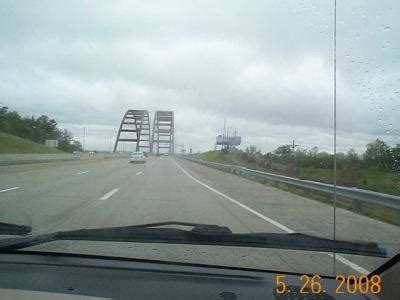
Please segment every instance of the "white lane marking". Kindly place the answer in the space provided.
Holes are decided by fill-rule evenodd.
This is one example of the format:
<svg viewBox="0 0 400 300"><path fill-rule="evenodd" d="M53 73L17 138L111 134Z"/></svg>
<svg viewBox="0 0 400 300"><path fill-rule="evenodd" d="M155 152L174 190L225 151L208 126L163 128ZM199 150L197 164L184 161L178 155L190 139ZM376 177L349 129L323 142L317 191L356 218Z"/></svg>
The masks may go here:
<svg viewBox="0 0 400 300"><path fill-rule="evenodd" d="M116 189L113 189L104 195L98 200L100 200L104 201L108 199L112 196L117 192L119 191L119 188L114 188Z"/></svg>
<svg viewBox="0 0 400 300"><path fill-rule="evenodd" d="M85 174L91 171L89 170L85 170L87 171L78 172L77 175L80 175Z"/></svg>
<svg viewBox="0 0 400 300"><path fill-rule="evenodd" d="M348 266L354 270L362 274L368 274L371 272L345 258L341 255L336 253L335 258L337 260ZM333 254L324 252L326 254L333 258Z"/></svg>
<svg viewBox="0 0 400 300"><path fill-rule="evenodd" d="M211 187L197 179L190 174L184 169L178 163L174 161L177 165L186 175L199 184L203 186L217 194L227 199L233 203L250 212L256 215L262 219L268 222L269 222L282 230L287 232L290 233L295 233L295 231L294 231L280 223L256 211L225 194Z"/></svg>
<svg viewBox="0 0 400 300"><path fill-rule="evenodd" d="M0 193L9 191L18 189L21 187L11 187L13 188L3 189L5 190L0 190Z"/></svg>
<svg viewBox="0 0 400 300"><path fill-rule="evenodd" d="M180 170L193 180L204 187L212 191L228 200L242 208L252 213L275 226L288 233L295 233L295 231L276 221L260 213L245 205L225 194L217 190L206 184L194 177L189 173L174 160L173 160ZM339 254L335 254L335 258L339 261L356 271L363 274L369 274L370 272L362 267L350 261ZM333 257L333 253L321 252L327 254L331 257Z"/></svg>
<svg viewBox="0 0 400 300"><path fill-rule="evenodd" d="M140 171L135 174L138 175L142 174L142 171Z"/></svg>

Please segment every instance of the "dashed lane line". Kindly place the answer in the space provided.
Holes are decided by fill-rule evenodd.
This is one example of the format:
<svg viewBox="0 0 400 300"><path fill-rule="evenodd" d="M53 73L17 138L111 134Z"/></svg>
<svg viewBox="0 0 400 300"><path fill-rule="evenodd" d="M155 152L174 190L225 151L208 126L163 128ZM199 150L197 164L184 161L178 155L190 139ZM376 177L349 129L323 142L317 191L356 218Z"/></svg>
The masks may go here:
<svg viewBox="0 0 400 300"><path fill-rule="evenodd" d="M13 188L9 188L2 190L0 190L0 194L1 193L14 190L21 188L19 187L11 187Z"/></svg>
<svg viewBox="0 0 400 300"><path fill-rule="evenodd" d="M119 188L115 188L113 189L107 193L105 194L100 198L99 199L99 200L104 201L108 199L113 196L113 195L119 191Z"/></svg>
<svg viewBox="0 0 400 300"><path fill-rule="evenodd" d="M90 172L90 170L85 170L87 171L78 172L77 175L80 175L85 174Z"/></svg>

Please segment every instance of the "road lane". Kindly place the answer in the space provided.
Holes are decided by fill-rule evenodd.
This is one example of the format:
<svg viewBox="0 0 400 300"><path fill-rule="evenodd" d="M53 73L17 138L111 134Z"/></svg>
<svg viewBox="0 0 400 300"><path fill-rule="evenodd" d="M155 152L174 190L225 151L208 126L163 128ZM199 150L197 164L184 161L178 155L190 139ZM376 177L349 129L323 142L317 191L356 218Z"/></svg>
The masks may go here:
<svg viewBox="0 0 400 300"><path fill-rule="evenodd" d="M226 225L236 232L248 232L259 231L278 232L277 228L270 226L262 220L253 218L252 214L226 201L218 195L206 190L183 174L170 158L163 157L157 159L150 168L145 168L142 176L120 176L118 184L119 190L113 197L106 201L91 202L62 217L52 228L59 230L85 228L93 228L107 226L118 226L175 220L180 221ZM42 245L39 249L75 252L85 252L111 255L115 253L124 256L218 264L281 269L293 271L315 271L326 272L326 267L332 260L325 256L318 253L298 253L291 251L285 251L265 249L251 249L245 248L235 249L224 247L205 247L178 245L142 245L138 246L117 245L113 243L113 246L102 244L96 247L87 247L89 242L59 242L55 245ZM122 166L120 172L124 173L131 167L127 164ZM305 258L308 263L304 266Z"/></svg>
<svg viewBox="0 0 400 300"><path fill-rule="evenodd" d="M213 188L201 181L195 178L188 172L183 168L176 162L175 162L180 169L190 178L201 185L215 193L221 196L240 207L250 212L256 216L266 221L280 229L286 233L290 234L297 233L293 230L275 220L264 215L244 204ZM367 274L372 272L350 261L339 254L325 253L328 255L338 261L342 263L361 274Z"/></svg>
<svg viewBox="0 0 400 300"><path fill-rule="evenodd" d="M119 226L176 220L181 221L226 225L234 232L283 232L279 226L256 216L255 211L297 232L310 233L330 237L332 227L329 228L331 210L327 205L216 170L185 161L177 160L187 173L183 172L170 157L149 157L146 164L131 164L126 160L111 160L90 164L90 172L77 176L78 172L87 171L78 165L33 170L0 175L10 183L20 182L21 189L0 195L0 217L1 221L31 224L37 232L110 226ZM313 273L330 274L332 267L332 258L324 254L312 252L283 250L216 247L177 245L130 244L111 243L67 242L63 241L36 247L40 249L90 253L206 263ZM347 259L368 270L373 270L383 260L352 256L343 256ZM353 226L364 226L371 221L346 211L338 210L339 221L349 222L353 219ZM390 236L394 240L398 230L380 222L374 230L380 230L384 234L378 238L386 242ZM224 194L242 203L251 210L242 207L193 180L188 174ZM347 265L340 263L337 269L341 272L350 274L356 272ZM398 249L397 241L392 242L391 251ZM104 201L98 200L108 194L111 195ZM359 237L346 232L350 238ZM356 233L360 228L351 228ZM375 234L370 231L367 236Z"/></svg>
<svg viewBox="0 0 400 300"><path fill-rule="evenodd" d="M178 160L179 164L189 170L191 175L197 178L220 191L239 200L244 204L277 221L281 224L297 232L332 238L333 212L332 206L268 186L234 175L184 160ZM337 213L337 239L354 240L375 241L388 250L389 258L400 252L400 228L394 225L389 224L363 216L338 208ZM385 259L351 255L342 255L345 259L371 270L382 264Z"/></svg>
<svg viewBox="0 0 400 300"><path fill-rule="evenodd" d="M8 175L2 174L0 179L12 182L19 182L21 189L11 193L2 194L0 204L0 217L5 222L25 223L30 224L38 231L46 231L51 230L71 214L92 202L98 199L111 189L115 188L124 177L129 176L130 171L135 170L139 170L140 165L129 165L126 158L121 160L107 160L91 165L92 168L90 173L83 176L76 176L77 170L81 170L80 166L61 165L51 168L40 169L36 171L32 170L15 173ZM123 168L128 165L130 168Z"/></svg>

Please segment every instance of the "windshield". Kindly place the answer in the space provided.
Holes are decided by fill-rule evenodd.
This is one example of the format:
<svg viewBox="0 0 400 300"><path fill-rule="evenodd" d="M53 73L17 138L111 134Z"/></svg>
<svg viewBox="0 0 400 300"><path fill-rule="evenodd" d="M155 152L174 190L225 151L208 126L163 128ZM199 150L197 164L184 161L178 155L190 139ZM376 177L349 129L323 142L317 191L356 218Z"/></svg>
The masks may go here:
<svg viewBox="0 0 400 300"><path fill-rule="evenodd" d="M375 242L387 251L387 258L345 253L323 252L286 247L269 249L236 245L199 245L102 241L56 241L28 248L34 250L105 255L327 275L370 273L400 251L400 103L399 22L400 4L396 1L333 1L166 1L93 2L69 1L1 2L0 23L0 222L31 226L33 234L75 229L123 226L175 221L224 226L234 233L298 233L337 240Z"/></svg>

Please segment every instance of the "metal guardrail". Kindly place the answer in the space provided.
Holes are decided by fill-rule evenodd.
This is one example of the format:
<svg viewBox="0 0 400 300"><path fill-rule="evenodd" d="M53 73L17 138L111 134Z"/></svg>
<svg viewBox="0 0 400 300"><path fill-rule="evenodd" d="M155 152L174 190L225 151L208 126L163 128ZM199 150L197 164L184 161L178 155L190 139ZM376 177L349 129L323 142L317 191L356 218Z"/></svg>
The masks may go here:
<svg viewBox="0 0 400 300"><path fill-rule="evenodd" d="M188 157L182 157L188 160L204 165L225 171L241 175L250 176L270 180L268 181L279 182L311 190L325 193L330 196L333 196L334 186L330 184L301 179L250 169L240 166L217 163ZM400 197L398 196L392 195L366 190L341 186L336 186L336 195L347 199L351 199L354 203L354 208L357 210L361 210L362 205L366 203L379 206L396 211L396 213L400 213Z"/></svg>

